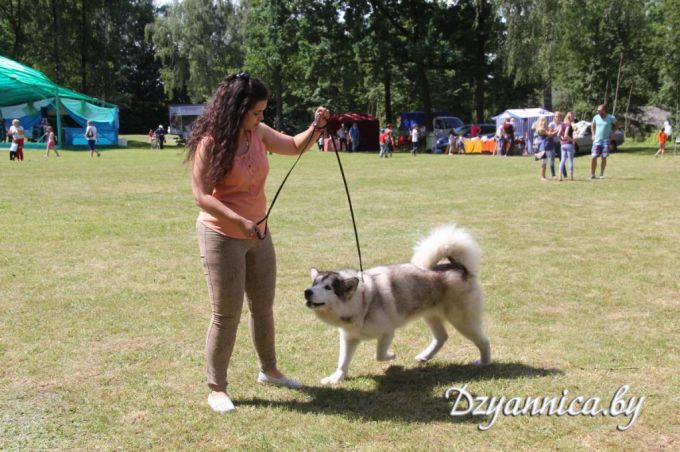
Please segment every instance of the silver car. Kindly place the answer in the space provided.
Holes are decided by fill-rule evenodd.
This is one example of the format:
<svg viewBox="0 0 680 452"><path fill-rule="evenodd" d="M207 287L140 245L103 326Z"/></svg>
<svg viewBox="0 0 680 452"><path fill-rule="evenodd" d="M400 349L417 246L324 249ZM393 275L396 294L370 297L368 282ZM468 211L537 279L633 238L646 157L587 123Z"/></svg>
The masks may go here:
<svg viewBox="0 0 680 452"><path fill-rule="evenodd" d="M583 124L583 128L579 128L575 127L574 138L574 150L575 154L591 153L592 143L591 123L584 124L582 121L574 125L576 126ZM615 152L618 146L622 145L624 142L624 133L620 130L616 130L613 134L612 147L611 151ZM577 133L577 129L581 131L581 134Z"/></svg>

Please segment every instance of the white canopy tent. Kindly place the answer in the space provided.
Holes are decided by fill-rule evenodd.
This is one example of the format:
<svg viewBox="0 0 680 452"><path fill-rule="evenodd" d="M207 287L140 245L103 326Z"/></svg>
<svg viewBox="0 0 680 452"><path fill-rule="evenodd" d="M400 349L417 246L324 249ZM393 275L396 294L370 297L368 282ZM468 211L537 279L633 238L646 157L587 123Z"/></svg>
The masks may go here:
<svg viewBox="0 0 680 452"><path fill-rule="evenodd" d="M532 138L531 128L536 120L541 116L545 116L549 122L553 120L554 113L542 108L525 108L521 109L509 109L491 118L495 121L497 129L504 122L506 118L514 118L515 137L524 137L526 132L528 132L527 136Z"/></svg>

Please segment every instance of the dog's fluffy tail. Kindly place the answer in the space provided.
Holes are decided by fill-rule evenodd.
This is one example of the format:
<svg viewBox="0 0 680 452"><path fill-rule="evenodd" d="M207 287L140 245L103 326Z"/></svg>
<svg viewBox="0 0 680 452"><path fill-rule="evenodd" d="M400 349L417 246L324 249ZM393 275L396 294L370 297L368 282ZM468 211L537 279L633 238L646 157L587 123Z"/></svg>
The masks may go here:
<svg viewBox="0 0 680 452"><path fill-rule="evenodd" d="M411 260L411 263L422 268L431 269L441 260L448 258L464 266L472 275L477 276L479 272L481 251L477 243L465 229L459 228L454 224L450 224L433 229L427 237L417 243L414 249L414 253Z"/></svg>

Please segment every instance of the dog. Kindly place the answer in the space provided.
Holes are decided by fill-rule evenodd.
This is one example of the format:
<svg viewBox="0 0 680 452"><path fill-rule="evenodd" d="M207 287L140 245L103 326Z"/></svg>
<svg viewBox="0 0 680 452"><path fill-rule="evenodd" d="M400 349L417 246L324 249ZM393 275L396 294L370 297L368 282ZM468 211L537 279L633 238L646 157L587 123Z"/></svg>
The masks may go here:
<svg viewBox="0 0 680 452"><path fill-rule="evenodd" d="M310 270L312 285L304 291L307 306L321 321L340 328L340 347L337 371L321 380L321 384L337 384L347 376L352 356L361 340L377 339L376 357L378 361L387 361L395 358L391 345L396 329L417 318L423 318L433 334L433 340L415 359L422 362L432 359L448 338L445 322L449 322L464 336L473 342L480 351L481 357L475 364L486 365L491 363L490 344L482 329L483 294L477 279L480 263L480 248L468 232L453 225L445 225L434 230L415 247L411 262L371 268L361 274L357 270L320 271L314 268Z"/></svg>

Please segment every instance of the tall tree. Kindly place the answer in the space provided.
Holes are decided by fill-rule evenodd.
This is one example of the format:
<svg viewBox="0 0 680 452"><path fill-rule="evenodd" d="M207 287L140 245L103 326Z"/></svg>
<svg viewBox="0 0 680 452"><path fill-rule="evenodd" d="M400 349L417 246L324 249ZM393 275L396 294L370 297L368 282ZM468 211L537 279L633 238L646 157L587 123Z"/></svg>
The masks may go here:
<svg viewBox="0 0 680 452"><path fill-rule="evenodd" d="M226 74L240 69L243 62L243 55L241 46L242 32L239 27L242 22L240 18L241 11L236 4L225 0L175 0L167 10L167 15L157 18L154 24L149 26L149 31L156 53L162 64L161 77L166 87L166 92L170 94L186 90L192 102L204 102L214 90L216 85Z"/></svg>

